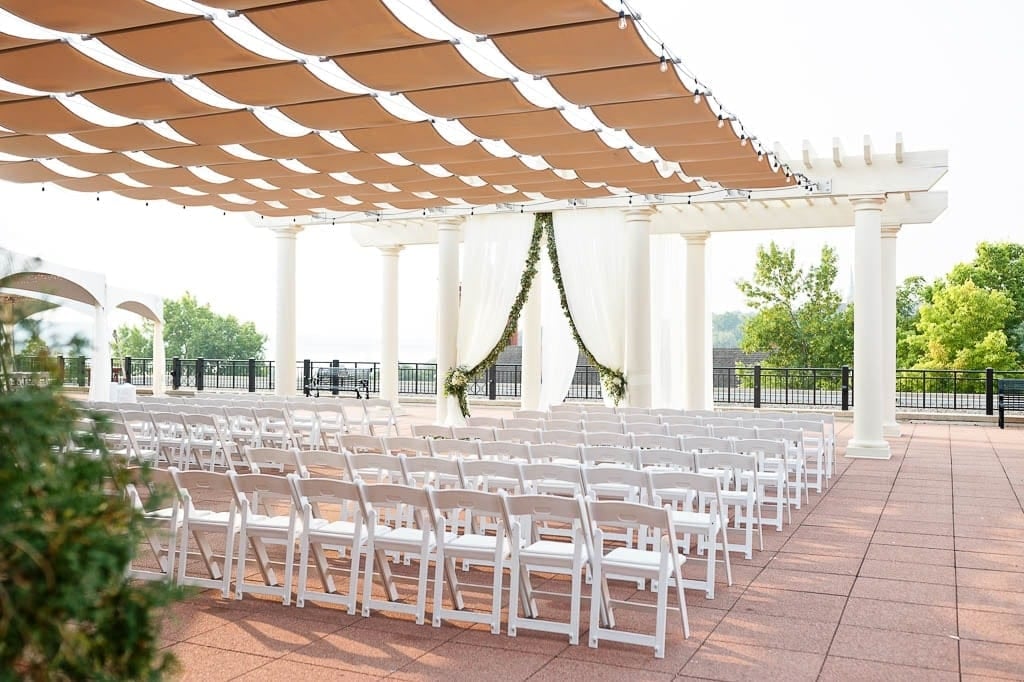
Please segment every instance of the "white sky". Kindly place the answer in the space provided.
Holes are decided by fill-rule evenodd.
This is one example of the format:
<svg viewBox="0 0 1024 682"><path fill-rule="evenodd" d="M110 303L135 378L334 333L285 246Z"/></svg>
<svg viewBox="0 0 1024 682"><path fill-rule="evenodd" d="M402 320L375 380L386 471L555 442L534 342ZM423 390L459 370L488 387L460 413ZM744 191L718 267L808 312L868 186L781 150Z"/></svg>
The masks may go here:
<svg viewBox="0 0 1024 682"><path fill-rule="evenodd" d="M954 263L970 259L977 240L1023 239L1016 210L1024 145L1015 126L1024 119L1024 96L1015 82L1024 64L1024 48L1018 34L1024 23L1024 3L986 0L968 3L945 0L863 0L853 3L747 0L695 3L672 0L633 0L632 4L674 52L752 132L766 142L779 141L794 156L807 138L822 155L837 135L850 153L859 148L863 135L870 134L877 149L890 150L897 130L910 150L949 148L951 171L938 187L950 191L950 209L931 226L905 226L898 241L898 277L920 274L929 278L945 274ZM108 283L176 297L188 289L218 312L253 321L274 340L275 248L273 234L251 227L244 217L156 202L149 206L113 195L82 195L56 187L0 185L0 246L66 265L108 273ZM359 248L344 227L309 229L298 237L298 356L320 359L373 360L379 356L379 258L376 251ZM852 264L852 228L761 233L715 234L709 249L712 307L715 312L745 307L733 283L752 268L756 246L772 239L797 249L805 262L813 260L825 242L841 252L839 290L847 292ZM403 361L427 360L433 356L436 276L436 248L408 247L400 257L400 356ZM89 319L67 311L50 316L56 322L91 329ZM114 324L139 319L119 312Z"/></svg>

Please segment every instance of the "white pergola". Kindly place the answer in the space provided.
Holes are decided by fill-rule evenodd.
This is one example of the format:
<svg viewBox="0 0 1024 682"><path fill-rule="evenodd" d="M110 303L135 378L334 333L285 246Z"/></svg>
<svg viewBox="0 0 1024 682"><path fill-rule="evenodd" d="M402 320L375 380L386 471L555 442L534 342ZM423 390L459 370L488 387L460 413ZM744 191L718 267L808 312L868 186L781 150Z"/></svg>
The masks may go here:
<svg viewBox="0 0 1024 682"><path fill-rule="evenodd" d="M70 267L0 249L0 262L7 263L9 268L0 279L0 318L9 323L37 312L59 306L64 306L93 316L94 322L91 356L90 400L106 401L110 399L111 366L109 313L117 308L129 311L153 322L153 392L158 395L164 392L165 358L163 339L163 299L157 295L108 285L103 274Z"/></svg>
<svg viewBox="0 0 1024 682"><path fill-rule="evenodd" d="M621 209L624 229L631 230L628 288L627 347L634 349L627 359L631 381L628 401L634 406L650 406L650 380L652 345L650 309L650 235L679 234L685 241L685 300L678 303L685 317L684 408L707 409L711 402L710 330L707 300L706 244L715 232L855 227L854 279L855 337L854 435L846 449L850 457L889 458L890 448L884 437L900 435L895 410L896 239L902 225L931 223L947 208L947 193L931 190L948 170L946 150L906 152L899 135L894 149L878 152L867 137L856 154L847 154L836 138L829 156L818 156L808 142L790 165L803 168L818 181L811 187L750 191L731 190L690 195L628 195L608 198L473 208L472 214L506 211L577 211L608 207ZM307 227L351 223L352 235L361 246L378 248L382 257L381 396L397 402L399 254L405 246L436 244L438 249L438 329L437 354L439 375L454 364L458 316L459 228L471 209L432 210L412 219L405 212L327 213L307 218L261 219L254 222L275 231L278 246L277 363L279 391L295 384L295 253L297 236ZM540 383L538 297L532 296L523 313L524 346L522 406L535 409ZM439 386L438 418L445 417ZM789 160L789 155L777 146L777 156Z"/></svg>

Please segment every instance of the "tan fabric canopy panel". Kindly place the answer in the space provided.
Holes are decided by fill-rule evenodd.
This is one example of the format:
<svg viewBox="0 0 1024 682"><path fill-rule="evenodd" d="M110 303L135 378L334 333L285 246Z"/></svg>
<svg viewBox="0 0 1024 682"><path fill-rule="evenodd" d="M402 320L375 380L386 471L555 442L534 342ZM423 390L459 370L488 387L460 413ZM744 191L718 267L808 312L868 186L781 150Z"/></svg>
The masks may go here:
<svg viewBox="0 0 1024 682"><path fill-rule="evenodd" d="M499 3L470 0L431 0L452 23L488 41L523 73L546 80L570 106L589 107L595 122L629 136L577 129L557 108L542 108L543 90L526 78L482 73L466 58L474 43L423 35L400 19L384 0L206 0L206 6L238 13L264 34L268 51L236 42L225 14L190 14L186 4L179 13L144 0L0 0L0 7L23 20L68 36L60 41L6 35L0 18L0 78L49 96L0 89L0 153L27 160L0 164L0 178L18 182L51 182L89 192L109 190L128 196L270 213L382 203L405 209L467 203L511 203L531 201L523 192L555 199L609 196L615 193L697 193L709 184L748 189L785 186L795 181L759 156L755 142L741 144L740 127L725 119L705 96L697 97L674 67L666 70L632 19L620 30L618 12L601 0L521 0ZM551 168L507 156L509 147L517 155L542 158ZM124 65L92 47L107 49L139 67ZM221 194L252 200L253 205L228 201ZM675 165L701 185L670 172ZM630 141L648 149L616 148ZM61 171L96 175L68 178ZM667 163L640 162L658 156Z"/></svg>

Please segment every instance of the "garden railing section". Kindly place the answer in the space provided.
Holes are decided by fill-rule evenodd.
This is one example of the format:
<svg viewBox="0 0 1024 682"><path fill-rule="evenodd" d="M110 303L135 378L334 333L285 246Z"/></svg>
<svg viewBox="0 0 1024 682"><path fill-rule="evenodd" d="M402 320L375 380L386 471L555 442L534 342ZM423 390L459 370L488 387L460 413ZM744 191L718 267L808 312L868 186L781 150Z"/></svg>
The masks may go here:
<svg viewBox="0 0 1024 682"><path fill-rule="evenodd" d="M717 367L713 369L713 399L717 405L748 405L754 408L788 406L846 411L853 407L854 370L850 367L830 368L781 368L756 366L746 367ZM1024 371L913 369L897 369L896 406L898 410L995 412L998 379L1024 379ZM265 360L188 359L170 358L165 368L166 386L173 389L251 391L268 391L276 389L274 361ZM521 365L497 363L472 378L467 395L480 399L516 399L521 397ZM28 375L51 371L62 385L88 387L90 370L88 358L56 356L47 364L35 357L16 356L15 371ZM296 392L300 392L319 368L333 367L366 381L371 395L380 393L380 362L356 362L303 360L297 363ZM407 396L433 396L437 390L437 368L435 363L399 363L398 393ZM154 362L147 358L126 358L112 361L112 379L140 386L152 386ZM601 381L596 369L588 365L579 365L567 395L568 400L601 400Z"/></svg>

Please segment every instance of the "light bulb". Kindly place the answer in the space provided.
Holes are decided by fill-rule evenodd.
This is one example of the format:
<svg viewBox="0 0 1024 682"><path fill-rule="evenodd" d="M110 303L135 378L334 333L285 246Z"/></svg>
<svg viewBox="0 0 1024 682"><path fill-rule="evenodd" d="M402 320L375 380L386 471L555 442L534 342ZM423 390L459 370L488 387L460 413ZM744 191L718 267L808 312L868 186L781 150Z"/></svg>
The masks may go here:
<svg viewBox="0 0 1024 682"><path fill-rule="evenodd" d="M662 55L660 61L660 70L662 73L667 72L668 68L668 63L664 55Z"/></svg>
<svg viewBox="0 0 1024 682"><path fill-rule="evenodd" d="M763 153L760 151L759 151L757 156L757 160L760 161L764 160L763 159Z"/></svg>
<svg viewBox="0 0 1024 682"><path fill-rule="evenodd" d="M693 100L695 104L700 104L701 100L701 94L699 90L695 91Z"/></svg>
<svg viewBox="0 0 1024 682"><path fill-rule="evenodd" d="M746 136L742 136L741 139L741 146L746 146L747 144L747 138Z"/></svg>
<svg viewBox="0 0 1024 682"><path fill-rule="evenodd" d="M724 118L720 116L719 115L718 122L718 128L723 128L725 124Z"/></svg>
<svg viewBox="0 0 1024 682"><path fill-rule="evenodd" d="M624 10L620 10L619 14L618 27L621 30L625 30L627 27L627 23L626 16Z"/></svg>

